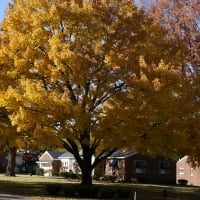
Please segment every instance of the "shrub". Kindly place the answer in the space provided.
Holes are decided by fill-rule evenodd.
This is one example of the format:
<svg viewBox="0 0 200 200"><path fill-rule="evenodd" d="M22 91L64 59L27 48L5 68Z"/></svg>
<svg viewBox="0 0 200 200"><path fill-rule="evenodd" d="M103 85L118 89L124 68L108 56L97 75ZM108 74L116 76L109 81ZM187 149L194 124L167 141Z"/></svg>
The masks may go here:
<svg viewBox="0 0 200 200"><path fill-rule="evenodd" d="M36 171L36 175L41 176L45 175L44 174L44 169L40 168L37 168Z"/></svg>
<svg viewBox="0 0 200 200"><path fill-rule="evenodd" d="M79 196L79 197L86 198L97 198L97 195L100 189L101 188L96 185L79 185L77 188L77 192Z"/></svg>
<svg viewBox="0 0 200 200"><path fill-rule="evenodd" d="M104 175L104 180L107 181L111 182L115 182L115 181L117 178L117 176L113 175L106 175L105 177Z"/></svg>
<svg viewBox="0 0 200 200"><path fill-rule="evenodd" d="M63 193L65 197L74 197L78 196L77 190L77 186L75 185L65 185L63 188Z"/></svg>
<svg viewBox="0 0 200 200"><path fill-rule="evenodd" d="M187 185L188 181L184 179L179 179L178 182L178 184L183 186Z"/></svg>
<svg viewBox="0 0 200 200"><path fill-rule="evenodd" d="M121 188L116 188L116 193L118 194L117 197L121 199L128 199L130 197L131 193L130 189L126 188L125 188L119 187Z"/></svg>
<svg viewBox="0 0 200 200"><path fill-rule="evenodd" d="M132 183L139 183L139 180L136 178L131 178L130 181Z"/></svg>
<svg viewBox="0 0 200 200"><path fill-rule="evenodd" d="M117 194L116 193L116 189L115 189L111 187L102 187L100 191L99 192L99 196L100 198L109 199L116 198Z"/></svg>
<svg viewBox="0 0 200 200"><path fill-rule="evenodd" d="M120 187L115 187L117 186L113 187L105 186L101 188L99 188L99 190L97 198L106 199L129 199L131 195L131 190L130 188Z"/></svg>
<svg viewBox="0 0 200 200"><path fill-rule="evenodd" d="M69 178L69 172L60 172L60 176L61 176L65 178Z"/></svg>
<svg viewBox="0 0 200 200"><path fill-rule="evenodd" d="M47 193L50 195L57 195L61 192L62 188L62 185L60 184L47 184L46 187Z"/></svg>
<svg viewBox="0 0 200 200"><path fill-rule="evenodd" d="M81 175L80 174L76 174L72 172L61 172L60 175L61 176L67 179L80 179L81 177Z"/></svg>

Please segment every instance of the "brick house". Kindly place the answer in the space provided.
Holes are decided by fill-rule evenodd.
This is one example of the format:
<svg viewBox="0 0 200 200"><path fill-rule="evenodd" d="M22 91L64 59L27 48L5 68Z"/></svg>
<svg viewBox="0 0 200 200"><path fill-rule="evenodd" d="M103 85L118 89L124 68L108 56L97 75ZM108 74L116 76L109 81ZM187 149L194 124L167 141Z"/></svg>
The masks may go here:
<svg viewBox="0 0 200 200"><path fill-rule="evenodd" d="M175 183L176 181L176 161L171 161L165 160L161 158L153 158L146 156L144 156L140 154L135 151L121 152L123 151L116 151L116 152L111 155L111 156L107 158L106 162L105 173L106 176L116 176L118 182L119 181L125 181L125 182L133 180L137 180L141 182L162 183Z"/></svg>
<svg viewBox="0 0 200 200"><path fill-rule="evenodd" d="M200 167L192 167L192 166L188 161L188 156L185 156L178 161L177 160L176 167L176 183L179 184L179 180L186 180L188 185L200 186Z"/></svg>

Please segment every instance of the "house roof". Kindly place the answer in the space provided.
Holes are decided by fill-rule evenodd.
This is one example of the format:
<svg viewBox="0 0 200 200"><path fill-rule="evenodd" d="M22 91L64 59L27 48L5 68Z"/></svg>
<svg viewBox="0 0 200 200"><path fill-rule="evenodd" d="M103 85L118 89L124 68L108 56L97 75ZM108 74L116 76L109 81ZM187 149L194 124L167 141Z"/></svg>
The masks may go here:
<svg viewBox="0 0 200 200"><path fill-rule="evenodd" d="M49 153L53 159L58 159L59 156L63 154L63 152L60 152L51 150L47 150L48 154Z"/></svg>
<svg viewBox="0 0 200 200"><path fill-rule="evenodd" d="M57 158L61 159L66 158L74 158L74 155L69 152L66 152L62 154Z"/></svg>
<svg viewBox="0 0 200 200"><path fill-rule="evenodd" d="M39 159L39 161L51 161L57 159L58 159L58 157L62 154L64 153L62 152L61 152L50 150L48 150L44 152Z"/></svg>
<svg viewBox="0 0 200 200"><path fill-rule="evenodd" d="M109 159L116 158L120 159L121 158L122 159L127 158L136 154L138 153L135 151L126 151L128 152L121 151L117 151L115 152L109 157L108 156Z"/></svg>
<svg viewBox="0 0 200 200"><path fill-rule="evenodd" d="M186 154L184 157L180 158L177 162L177 163L181 162L185 159L188 159L188 156Z"/></svg>

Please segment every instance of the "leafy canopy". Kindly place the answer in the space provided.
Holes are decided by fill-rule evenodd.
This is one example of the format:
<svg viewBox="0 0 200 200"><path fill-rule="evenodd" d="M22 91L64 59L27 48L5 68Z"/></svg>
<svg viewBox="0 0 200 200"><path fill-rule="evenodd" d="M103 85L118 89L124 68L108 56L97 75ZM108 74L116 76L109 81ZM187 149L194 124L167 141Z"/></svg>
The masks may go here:
<svg viewBox="0 0 200 200"><path fill-rule="evenodd" d="M162 154L161 147L168 143L168 136L175 139L171 149L166 150L165 155L169 156L169 150L173 151L181 133L180 129L181 109L179 103L185 102L183 85L186 81L176 66L180 63L179 56L182 50L167 38L165 30L136 7L132 1L111 0L98 3L91 1L35 0L15 0L10 4L2 24L0 58L1 74L4 78L4 83L12 82L1 93L0 102L8 111L12 123L17 126L17 130L26 134L29 138L33 145L40 147L54 146L59 145L61 141L65 148L74 154L82 170L85 168L82 162L87 161L94 152L98 155L93 167L117 148L131 147L142 151L148 147L151 154L158 152ZM83 161L78 152L79 148L83 148ZM173 129L178 120L180 123ZM159 149L158 144L162 144Z"/></svg>

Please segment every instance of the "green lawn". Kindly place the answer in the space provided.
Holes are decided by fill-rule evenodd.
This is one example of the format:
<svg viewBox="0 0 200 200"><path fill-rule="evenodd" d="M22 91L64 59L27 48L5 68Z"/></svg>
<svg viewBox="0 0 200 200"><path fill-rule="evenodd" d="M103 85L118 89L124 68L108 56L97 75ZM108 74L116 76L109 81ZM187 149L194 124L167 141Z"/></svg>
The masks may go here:
<svg viewBox="0 0 200 200"><path fill-rule="evenodd" d="M72 184L77 183L76 181L72 181L68 180L58 177L46 177L19 175L15 177L8 177L0 174L0 193L4 193L20 195L31 196L38 200L57 200L68 199L61 196L57 197L52 197L47 194L46 189L46 184L51 183L58 183L63 185L71 183ZM158 185L146 184L122 184L118 183L114 184L112 183L94 182L94 184L106 184L110 187L120 186L123 187L131 187L133 194L136 193L137 200L162 200L162 193L163 189L167 190L169 194L168 200L200 200L200 187L193 187L185 186L187 187L175 186Z"/></svg>

